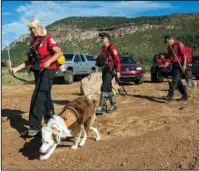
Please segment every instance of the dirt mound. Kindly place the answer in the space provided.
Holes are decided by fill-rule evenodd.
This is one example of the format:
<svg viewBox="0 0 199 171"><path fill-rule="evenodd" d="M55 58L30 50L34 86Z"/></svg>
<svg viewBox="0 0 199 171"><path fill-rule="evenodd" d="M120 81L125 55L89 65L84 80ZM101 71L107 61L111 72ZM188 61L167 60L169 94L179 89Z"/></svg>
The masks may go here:
<svg viewBox="0 0 199 171"><path fill-rule="evenodd" d="M170 103L161 99L161 96L166 95L168 90L168 82L154 84L149 81L148 75L144 84L138 86L130 83L123 84L128 93L126 96L117 96L117 101L118 109L115 113L98 116L95 124L98 128L103 139L98 142L94 141L93 136L90 132L89 137L84 147L74 150L70 149L71 142L63 141L48 161L38 161L39 149L41 145L41 137L24 139L20 136L20 132L26 127L28 127L28 119L29 103L34 86L29 84L7 85L2 85L2 169L82 169L199 169L199 136L198 132L199 128L199 91L198 87L190 90L189 102L179 102L175 99L180 98L180 94L176 91L174 98ZM71 85L54 85L52 92L52 96L55 106L55 111L58 113L68 101L75 99L80 96L80 82L75 82Z"/></svg>

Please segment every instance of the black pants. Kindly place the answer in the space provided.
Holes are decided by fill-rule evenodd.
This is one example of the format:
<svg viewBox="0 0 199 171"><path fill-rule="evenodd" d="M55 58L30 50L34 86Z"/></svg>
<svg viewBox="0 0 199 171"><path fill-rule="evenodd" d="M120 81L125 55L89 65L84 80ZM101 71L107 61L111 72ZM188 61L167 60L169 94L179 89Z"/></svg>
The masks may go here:
<svg viewBox="0 0 199 171"><path fill-rule="evenodd" d="M50 118L53 113L54 115L54 109L52 101L50 92L52 87L53 81L56 71L57 70L52 70L46 69L42 71L41 72L37 71L34 72L35 80L35 88L32 97L30 105L29 118L29 124L31 129L41 129L42 125L41 127L42 116L42 114L46 123Z"/></svg>
<svg viewBox="0 0 199 171"><path fill-rule="evenodd" d="M169 91L168 96L172 98L174 94L174 92L177 88L181 94L184 95L186 92L185 86L183 85L181 77L181 68L177 67L174 66L172 70L172 86L170 86L170 90Z"/></svg>
<svg viewBox="0 0 199 171"><path fill-rule="evenodd" d="M112 92L112 80L114 76L113 73L112 69L110 67L106 67L103 69L102 76L102 82L101 91L104 92Z"/></svg>

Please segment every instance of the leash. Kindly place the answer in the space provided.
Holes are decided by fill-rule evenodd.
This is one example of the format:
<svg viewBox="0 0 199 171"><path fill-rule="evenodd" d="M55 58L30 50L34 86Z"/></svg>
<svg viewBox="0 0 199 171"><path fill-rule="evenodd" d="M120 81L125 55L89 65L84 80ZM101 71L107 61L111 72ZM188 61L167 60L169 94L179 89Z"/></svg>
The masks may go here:
<svg viewBox="0 0 199 171"><path fill-rule="evenodd" d="M10 71L8 71L10 75L16 79L21 81L25 83L33 83L35 80L28 81L28 80L23 79L16 76L15 75L14 73L9 70Z"/></svg>
<svg viewBox="0 0 199 171"><path fill-rule="evenodd" d="M193 88L194 88L194 83L192 79L188 79L188 78L185 71L184 72L181 64L178 58L177 57L177 56L174 51L172 47L168 41L167 39L167 41L175 57L176 58L179 65L182 71L185 76L186 84L187 82L188 87Z"/></svg>
<svg viewBox="0 0 199 171"><path fill-rule="evenodd" d="M114 76L116 80L116 82L117 82L119 86L119 90L118 90L120 95L124 95L124 96L128 94L127 93L123 85L121 85L121 83L119 79L117 78L117 74L114 75ZM120 91L120 87L122 87L123 91L125 94L123 94L121 90Z"/></svg>
<svg viewBox="0 0 199 171"><path fill-rule="evenodd" d="M45 68L41 70L40 70L37 77L38 77L39 80L37 81L35 86L36 86L34 91L36 91L35 98L34 96L33 105L32 103L30 110L30 112L31 114L34 107L36 100L39 90L41 83L42 78L41 80L42 76L42 75L39 74L43 74L46 69Z"/></svg>
<svg viewBox="0 0 199 171"><path fill-rule="evenodd" d="M54 113L54 109L53 109L51 96L50 89L50 81L49 70L47 70L48 78L48 109L51 119L53 117Z"/></svg>
<svg viewBox="0 0 199 171"><path fill-rule="evenodd" d="M8 73L13 77L16 79L26 83L33 83L34 81L35 80L30 81L17 77L14 73L10 71L10 69L12 66L12 64L10 54L9 45L7 44L8 58L9 58L8 62L7 66L8 64Z"/></svg>

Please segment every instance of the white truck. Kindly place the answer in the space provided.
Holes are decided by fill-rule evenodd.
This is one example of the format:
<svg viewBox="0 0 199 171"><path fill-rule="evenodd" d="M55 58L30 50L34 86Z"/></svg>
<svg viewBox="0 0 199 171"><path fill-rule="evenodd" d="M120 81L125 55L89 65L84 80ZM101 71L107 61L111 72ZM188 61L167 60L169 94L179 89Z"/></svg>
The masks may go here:
<svg viewBox="0 0 199 171"><path fill-rule="evenodd" d="M56 79L63 77L66 84L72 84L74 80L74 77L78 76L87 76L92 73L94 72L98 72L100 68L95 65L96 64L95 60L94 60L92 55L79 54L75 53L66 53L64 54L66 61L63 65L62 64L59 68L56 73L55 78Z"/></svg>

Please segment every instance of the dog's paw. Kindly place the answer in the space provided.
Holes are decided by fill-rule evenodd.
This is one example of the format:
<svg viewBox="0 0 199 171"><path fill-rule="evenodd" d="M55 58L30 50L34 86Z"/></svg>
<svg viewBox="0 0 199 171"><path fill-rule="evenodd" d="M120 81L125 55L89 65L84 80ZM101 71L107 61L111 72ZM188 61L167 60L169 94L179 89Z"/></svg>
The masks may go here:
<svg viewBox="0 0 199 171"><path fill-rule="evenodd" d="M38 158L41 160L47 160L48 158L49 157L41 156Z"/></svg>
<svg viewBox="0 0 199 171"><path fill-rule="evenodd" d="M98 138L97 136L95 140L98 141L102 138L99 136Z"/></svg>
<svg viewBox="0 0 199 171"><path fill-rule="evenodd" d="M85 145L85 141L81 141L79 144L80 148L81 147Z"/></svg>
<svg viewBox="0 0 199 171"><path fill-rule="evenodd" d="M75 145L71 146L71 149L77 149L77 147L78 146Z"/></svg>

